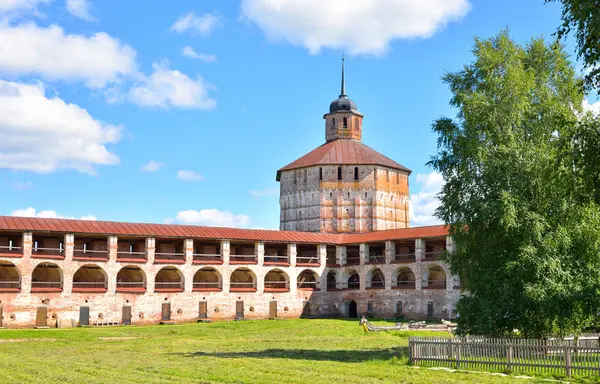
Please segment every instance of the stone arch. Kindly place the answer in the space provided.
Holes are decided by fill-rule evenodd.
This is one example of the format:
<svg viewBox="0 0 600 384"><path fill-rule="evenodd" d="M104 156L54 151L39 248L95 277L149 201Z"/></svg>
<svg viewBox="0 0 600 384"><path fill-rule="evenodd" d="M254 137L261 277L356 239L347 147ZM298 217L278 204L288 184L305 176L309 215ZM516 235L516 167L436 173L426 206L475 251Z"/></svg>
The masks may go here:
<svg viewBox="0 0 600 384"><path fill-rule="evenodd" d="M357 271L352 269L344 271L342 279L342 284L344 289L351 289L355 290L360 289L360 277Z"/></svg>
<svg viewBox="0 0 600 384"><path fill-rule="evenodd" d="M117 291L146 291L146 276L144 272L140 267L133 265L128 265L123 267L118 271L116 279L116 287Z"/></svg>
<svg viewBox="0 0 600 384"><path fill-rule="evenodd" d="M358 306L355 300L351 298L347 299L342 302L342 313L344 317L349 318L357 318L358 316Z"/></svg>
<svg viewBox="0 0 600 384"><path fill-rule="evenodd" d="M310 289L315 290L319 288L319 275L314 271L310 269L305 269L298 275L297 280L297 287L301 289Z"/></svg>
<svg viewBox="0 0 600 384"><path fill-rule="evenodd" d="M423 273L423 286L429 289L446 289L446 273L442 267L436 264L431 264Z"/></svg>
<svg viewBox="0 0 600 384"><path fill-rule="evenodd" d="M32 272L32 285L31 292L40 291L62 291L63 287L63 274L61 268L55 264L43 262L37 265Z"/></svg>
<svg viewBox="0 0 600 384"><path fill-rule="evenodd" d="M265 274L264 281L264 287L265 291L289 291L289 278L287 274L283 271L279 269L273 269Z"/></svg>
<svg viewBox="0 0 600 384"><path fill-rule="evenodd" d="M21 278L20 273L18 269L13 263L6 261L0 261L0 291L20 291L21 285Z"/></svg>
<svg viewBox="0 0 600 384"><path fill-rule="evenodd" d="M155 276L155 291L184 291L184 276L178 268L170 266L166 266L159 270Z"/></svg>
<svg viewBox="0 0 600 384"><path fill-rule="evenodd" d="M366 277L367 287L371 288L372 289L384 289L385 287L385 277L381 269L377 268L372 268L374 269L369 270Z"/></svg>
<svg viewBox="0 0 600 384"><path fill-rule="evenodd" d="M330 291L336 290L338 289L338 285L337 276L335 271L329 271L327 275L327 290Z"/></svg>
<svg viewBox="0 0 600 384"><path fill-rule="evenodd" d="M193 291L222 291L222 276L215 268L209 267L204 268L200 269L194 274L193 279Z"/></svg>
<svg viewBox="0 0 600 384"><path fill-rule="evenodd" d="M108 278L106 273L100 266L93 264L87 264L80 267L73 275L73 292L82 291L106 291Z"/></svg>
<svg viewBox="0 0 600 384"><path fill-rule="evenodd" d="M230 280L230 291L256 291L256 276L250 269L246 268L238 268L231 273Z"/></svg>
<svg viewBox="0 0 600 384"><path fill-rule="evenodd" d="M405 266L397 269L393 276L392 283L392 287L398 289L415 289L415 275L410 267Z"/></svg>

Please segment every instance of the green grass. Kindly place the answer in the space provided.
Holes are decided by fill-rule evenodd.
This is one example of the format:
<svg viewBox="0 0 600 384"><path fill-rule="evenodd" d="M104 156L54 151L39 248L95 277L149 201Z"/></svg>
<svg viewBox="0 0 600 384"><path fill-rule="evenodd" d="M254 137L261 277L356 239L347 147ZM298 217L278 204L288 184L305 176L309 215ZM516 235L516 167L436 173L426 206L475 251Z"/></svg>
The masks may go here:
<svg viewBox="0 0 600 384"><path fill-rule="evenodd" d="M407 364L408 332L373 332L364 334L357 321L335 320L265 320L205 324L42 330L0 330L0 383L277 383L460 383L467 382L490 383L512 383L517 379L491 376L480 373L448 372L412 367ZM432 332L413 332L409 334L432 335Z"/></svg>

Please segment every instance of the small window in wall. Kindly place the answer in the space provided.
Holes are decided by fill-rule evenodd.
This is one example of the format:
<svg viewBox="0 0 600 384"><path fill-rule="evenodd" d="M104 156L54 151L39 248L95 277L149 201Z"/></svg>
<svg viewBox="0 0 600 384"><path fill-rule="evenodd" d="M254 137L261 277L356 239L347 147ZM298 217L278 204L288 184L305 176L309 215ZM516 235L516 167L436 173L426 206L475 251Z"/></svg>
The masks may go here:
<svg viewBox="0 0 600 384"><path fill-rule="evenodd" d="M358 180L359 176L359 171L358 167L355 167L354 170L354 180Z"/></svg>
<svg viewBox="0 0 600 384"><path fill-rule="evenodd" d="M368 198L367 193L366 191L365 193L365 199L367 199Z"/></svg>
<svg viewBox="0 0 600 384"><path fill-rule="evenodd" d="M348 193L347 196L348 194L348 199L350 199L350 192L348 192Z"/></svg>
<svg viewBox="0 0 600 384"><path fill-rule="evenodd" d="M357 118L355 118L355 122L354 125L355 123L354 129L357 130L359 129L359 119Z"/></svg>
<svg viewBox="0 0 600 384"><path fill-rule="evenodd" d="M400 174L398 173L396 174L397 178L396 176L397 184L400 184Z"/></svg>
<svg viewBox="0 0 600 384"><path fill-rule="evenodd" d="M338 167L338 180L342 180L342 171L341 167Z"/></svg>
<svg viewBox="0 0 600 384"><path fill-rule="evenodd" d="M319 168L319 180L323 180L323 172L322 168Z"/></svg>
<svg viewBox="0 0 600 384"><path fill-rule="evenodd" d="M434 313L434 305L433 301L428 301L427 308L427 317L429 318L433 317Z"/></svg>
<svg viewBox="0 0 600 384"><path fill-rule="evenodd" d="M307 184L308 182L308 171L309 170L305 169L304 174L304 183Z"/></svg>
<svg viewBox="0 0 600 384"><path fill-rule="evenodd" d="M386 175L386 181L389 182L390 180L390 174L389 170L387 170Z"/></svg>
<svg viewBox="0 0 600 384"><path fill-rule="evenodd" d="M402 301L397 301L396 304L396 314L402 314L403 312L403 305Z"/></svg>
<svg viewBox="0 0 600 384"><path fill-rule="evenodd" d="M348 128L348 120L345 116L343 119L343 128Z"/></svg>
<svg viewBox="0 0 600 384"><path fill-rule="evenodd" d="M373 312L373 304L370 300L368 303L367 301L367 312L370 314L374 313Z"/></svg>
<svg viewBox="0 0 600 384"><path fill-rule="evenodd" d="M330 193L330 199L332 199L333 198L332 193L331 191Z"/></svg>
<svg viewBox="0 0 600 384"><path fill-rule="evenodd" d="M334 118L332 118L332 124L335 129L336 123L336 119Z"/></svg>

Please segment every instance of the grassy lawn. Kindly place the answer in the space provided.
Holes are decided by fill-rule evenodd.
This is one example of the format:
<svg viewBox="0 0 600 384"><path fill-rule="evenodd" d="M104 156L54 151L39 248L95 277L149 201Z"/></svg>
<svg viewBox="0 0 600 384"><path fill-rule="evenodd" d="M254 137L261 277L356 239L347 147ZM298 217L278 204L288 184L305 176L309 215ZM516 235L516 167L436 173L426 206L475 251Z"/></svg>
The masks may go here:
<svg viewBox="0 0 600 384"><path fill-rule="evenodd" d="M252 321L156 326L42 330L0 330L0 383L245 383L457 383L467 382L490 383L511 383L518 379L497 377L476 373L454 373L407 366L407 334L399 332L380 332L364 334L357 321L335 320L265 320ZM421 331L413 334L432 335ZM535 380L519 380L529 384Z"/></svg>

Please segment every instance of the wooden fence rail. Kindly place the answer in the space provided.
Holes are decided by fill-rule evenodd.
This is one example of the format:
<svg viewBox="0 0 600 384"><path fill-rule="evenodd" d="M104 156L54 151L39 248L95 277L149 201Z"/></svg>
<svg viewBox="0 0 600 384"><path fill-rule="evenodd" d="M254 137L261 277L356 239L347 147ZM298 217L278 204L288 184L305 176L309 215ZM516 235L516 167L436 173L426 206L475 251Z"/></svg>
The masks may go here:
<svg viewBox="0 0 600 384"><path fill-rule="evenodd" d="M428 366L441 366L459 369L469 369L499 372L508 372L515 371L527 373L557 374L585 376L600 376L600 335L590 335L576 338L552 339L505 339L476 336L454 337L409 337L409 357L412 364Z"/></svg>

